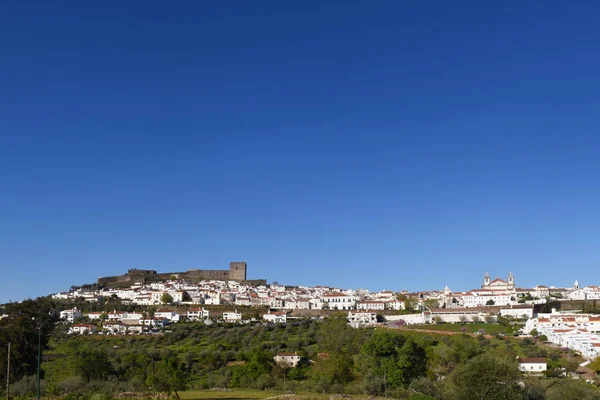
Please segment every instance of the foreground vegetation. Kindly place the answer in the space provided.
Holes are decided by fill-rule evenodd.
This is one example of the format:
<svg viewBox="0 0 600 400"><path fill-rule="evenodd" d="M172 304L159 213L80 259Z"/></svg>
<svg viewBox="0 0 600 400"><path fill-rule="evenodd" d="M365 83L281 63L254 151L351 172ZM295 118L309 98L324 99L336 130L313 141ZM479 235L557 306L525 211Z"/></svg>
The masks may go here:
<svg viewBox="0 0 600 400"><path fill-rule="evenodd" d="M110 399L123 392L142 393L179 393L180 398L265 398L287 393L317 393L321 396L333 393L417 400L438 399L448 400L493 399L543 400L600 399L600 393L595 385L563 377L576 369L581 359L557 349L546 348L534 339L518 339L499 336L491 338L463 334L445 335L408 330L378 329L353 329L348 326L344 315L334 315L326 320L302 320L282 325L220 325L206 326L201 323L185 323L173 325L170 332L153 336L68 336L64 325L56 325L44 302L17 304L19 318L0 321L0 339L17 343L13 360L18 359L18 366L11 375L11 396L22 398L32 397L36 391L36 362L37 326L32 324L36 315L49 315L40 330L43 348L42 377L43 397L60 399ZM516 356L548 358L549 370L546 376L525 379L518 370ZM296 352L302 356L302 361L295 369L276 364L272 357L281 351ZM232 391L208 391L214 388L236 389ZM427 325L429 330L437 325Z"/></svg>

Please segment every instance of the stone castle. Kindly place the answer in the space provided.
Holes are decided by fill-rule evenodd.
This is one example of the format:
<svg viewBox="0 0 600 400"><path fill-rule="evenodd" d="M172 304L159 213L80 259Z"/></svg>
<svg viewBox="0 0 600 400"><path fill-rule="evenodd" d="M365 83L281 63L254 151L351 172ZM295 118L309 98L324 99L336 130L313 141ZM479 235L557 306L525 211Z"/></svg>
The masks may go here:
<svg viewBox="0 0 600 400"><path fill-rule="evenodd" d="M171 279L173 276L177 279L198 280L229 280L259 284L267 284L265 279L250 281L247 280L247 262L230 262L229 270L205 270L195 269L184 272L176 272L158 273L154 270L129 269L127 273L123 275L98 278L98 286L124 286L133 283L147 283Z"/></svg>

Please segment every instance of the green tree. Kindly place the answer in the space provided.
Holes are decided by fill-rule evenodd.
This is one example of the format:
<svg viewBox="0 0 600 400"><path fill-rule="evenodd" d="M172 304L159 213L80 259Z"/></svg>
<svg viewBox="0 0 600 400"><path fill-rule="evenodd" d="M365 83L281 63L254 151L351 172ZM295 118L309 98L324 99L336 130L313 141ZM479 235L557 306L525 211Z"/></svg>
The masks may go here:
<svg viewBox="0 0 600 400"><path fill-rule="evenodd" d="M152 364L145 383L153 390L170 393L176 393L180 390L185 390L186 386L185 383L186 377L181 364L178 362L176 357L168 357Z"/></svg>
<svg viewBox="0 0 600 400"><path fill-rule="evenodd" d="M309 375L313 381L322 382L328 385L339 384L343 384L349 382L353 379L353 362L351 357L346 354L340 353L334 353L326 358L317 360L314 365L310 368Z"/></svg>
<svg viewBox="0 0 600 400"><path fill-rule="evenodd" d="M549 388L546 392L546 400L600 400L600 391L593 386L583 381L571 380L557 380L554 385Z"/></svg>
<svg viewBox="0 0 600 400"><path fill-rule="evenodd" d="M0 375L6 371L7 351L7 343L11 342L11 381L17 381L25 376L36 375L37 371L38 339L40 339L42 352L47 348L50 335L55 330L55 325L58 320L57 304L46 298L39 298L34 300L26 300L19 303L9 303L5 305L3 311L8 317L0 319L0 357Z"/></svg>
<svg viewBox="0 0 600 400"><path fill-rule="evenodd" d="M418 304L417 300L415 298L407 296L403 294L397 296L397 299L404 302L404 308L407 310L414 310L417 308Z"/></svg>
<svg viewBox="0 0 600 400"><path fill-rule="evenodd" d="M76 350L75 367L79 374L88 382L95 380L104 380L114 373L110 359L106 352L99 349L80 348Z"/></svg>
<svg viewBox="0 0 600 400"><path fill-rule="evenodd" d="M499 357L489 353L485 353L470 360L465 364L459 365L450 375L448 380L449 398L459 400L523 400L523 390L519 383L521 376L518 366L515 361Z"/></svg>
<svg viewBox="0 0 600 400"><path fill-rule="evenodd" d="M169 304L173 302L173 296L168 293L164 293L161 297L161 302L164 304Z"/></svg>
<svg viewBox="0 0 600 400"><path fill-rule="evenodd" d="M487 306L491 306L495 305L495 304L494 300L491 299L487 301L486 304Z"/></svg>
<svg viewBox="0 0 600 400"><path fill-rule="evenodd" d="M359 358L359 368L365 379L365 384L370 394L386 394L387 390L407 387L411 380L426 373L426 355L425 350L411 339L407 339L396 332L387 330L378 330L366 341L362 347Z"/></svg>
<svg viewBox="0 0 600 400"><path fill-rule="evenodd" d="M347 319L345 314L334 314L329 317L321 326L318 333L317 338L320 350L333 354L340 353L353 355L359 351L361 344L361 337L364 333L364 330L351 328L348 324Z"/></svg>
<svg viewBox="0 0 600 400"><path fill-rule="evenodd" d="M439 308L439 304L438 300L434 299L427 299L425 300L424 300L423 304L425 308L430 310Z"/></svg>
<svg viewBox="0 0 600 400"><path fill-rule="evenodd" d="M247 362L243 365L237 366L233 373L231 382L233 386L246 387L252 387L260 377L270 375L275 364L272 354L259 348L256 348L248 353L242 355L243 360Z"/></svg>

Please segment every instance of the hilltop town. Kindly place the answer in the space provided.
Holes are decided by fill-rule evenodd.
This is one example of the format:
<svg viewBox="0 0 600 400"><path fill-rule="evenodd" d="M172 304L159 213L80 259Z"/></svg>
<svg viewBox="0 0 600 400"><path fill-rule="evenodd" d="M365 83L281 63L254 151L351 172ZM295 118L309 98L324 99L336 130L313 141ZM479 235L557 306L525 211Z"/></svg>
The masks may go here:
<svg viewBox="0 0 600 400"><path fill-rule="evenodd" d="M208 325L216 322L237 323L286 323L288 319L309 318L322 318L334 312L346 312L349 325L354 327L384 325L396 327L426 324L461 323L494 323L501 317L523 322L520 334L541 333L554 343L576 349L589 359L596 357L600 348L600 317L571 311L566 314L555 309L574 302L600 299L600 286L580 286L577 280L571 288L549 287L540 285L530 288L519 288L511 271L505 279L491 277L488 272L484 275L481 287L464 292L454 292L447 286L441 290L416 292L383 290L375 292L359 289L344 289L326 286L288 286L275 283L267 284L266 280L246 280L247 263L232 262L229 270L193 270L186 273L160 273L150 270L130 270L127 274L117 277L99 278L98 284L75 287L70 291L53 294L52 299L68 302L83 301L92 305L106 299L114 300L134 311L112 310L83 311L77 308L61 310L61 318L72 324L69 332L81 334L149 334L159 332L170 324L186 321L203 321Z"/></svg>

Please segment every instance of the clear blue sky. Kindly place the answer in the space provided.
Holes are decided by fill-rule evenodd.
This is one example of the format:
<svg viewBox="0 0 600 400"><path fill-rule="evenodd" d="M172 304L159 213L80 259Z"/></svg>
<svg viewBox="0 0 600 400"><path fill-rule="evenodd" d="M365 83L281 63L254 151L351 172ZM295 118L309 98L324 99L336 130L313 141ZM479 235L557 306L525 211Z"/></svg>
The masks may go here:
<svg viewBox="0 0 600 400"><path fill-rule="evenodd" d="M3 1L0 16L0 302L42 295L138 267L163 271L227 267L229 260L248 260L250 277L290 284L322 284L371 289L468 289L480 285L484 272L503 277L513 269L518 285L600 284L600 16L598 2L408 1L315 2L261 1L138 1L114 2Z"/></svg>

